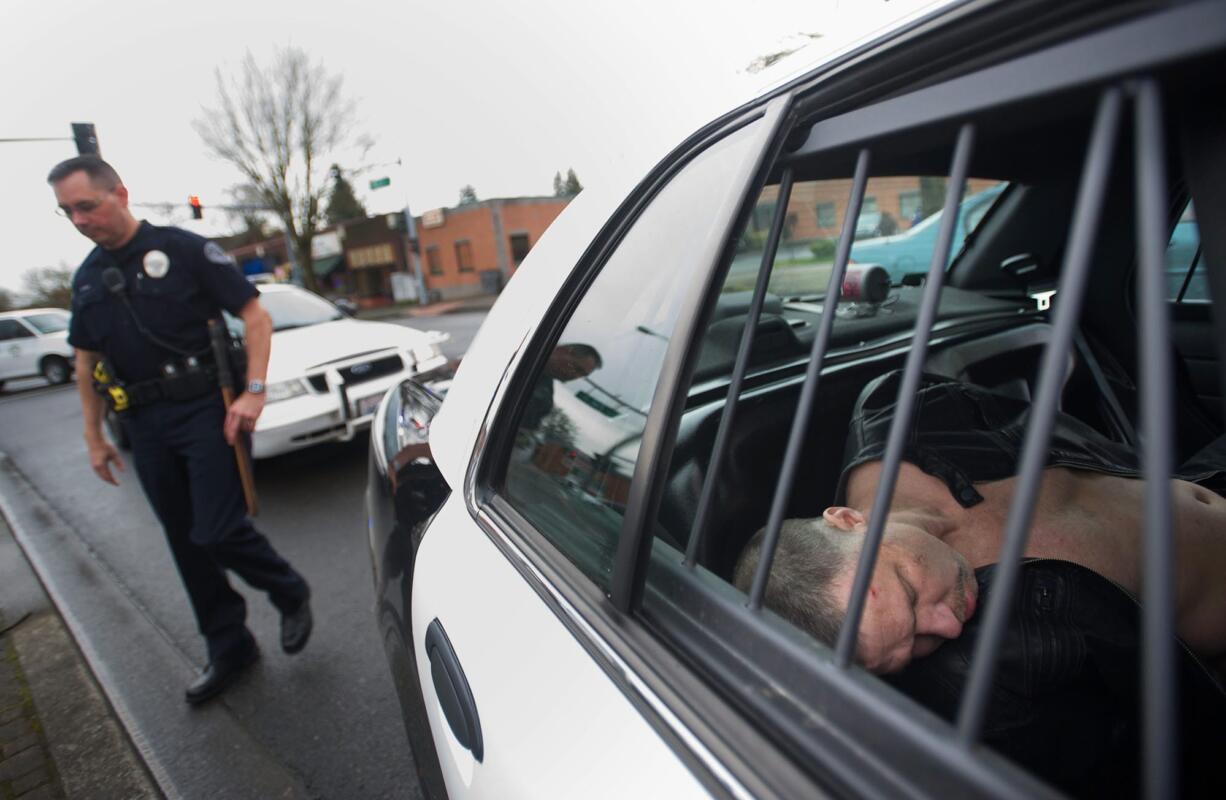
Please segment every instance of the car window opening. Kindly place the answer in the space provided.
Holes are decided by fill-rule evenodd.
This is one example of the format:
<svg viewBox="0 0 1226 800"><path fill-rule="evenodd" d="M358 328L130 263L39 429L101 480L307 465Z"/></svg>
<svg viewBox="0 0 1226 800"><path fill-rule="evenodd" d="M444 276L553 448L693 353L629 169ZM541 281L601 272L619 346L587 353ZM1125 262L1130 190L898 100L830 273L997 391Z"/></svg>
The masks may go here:
<svg viewBox="0 0 1226 800"><path fill-rule="evenodd" d="M1102 364L1081 326L1086 287L1098 254L1093 252L1126 106L1133 104L1138 151L1135 162L1140 264L1137 292L1140 325L1157 343L1170 341L1155 315L1166 315L1167 182L1164 174L1146 176L1146 165L1162 162L1166 144L1154 132L1162 118L1152 81L1136 92L1107 87L1100 96L1084 154L1081 183L1069 208L1071 224L1058 275L1044 340L1003 368L1024 370L1024 381L988 383L994 391L1015 392L1030 408L990 595L980 610L978 634L966 681L952 714L950 734L962 749L975 746L983 736L993 696L994 672L1010 621L1011 601L1026 577L1022 569L1055 420L1072 377L1070 365L1080 364L1089 377L1078 378L1098 399L1099 424L1124 444L1135 446L1139 438L1113 386L1118 366ZM735 359L724 363L727 387L697 502L685 542L684 566L691 570L711 568L731 580L728 568L712 565L706 558L724 526L716 522L727 507L728 470L738 475L736 427L755 424L771 363L791 363L788 374L796 375L795 347L767 354L760 340L772 337L771 320L788 312L770 291L787 238L789 200L796 198L796 172L789 164L780 173L750 298L733 315L719 310L736 308L727 292L720 296L705 346L709 348L717 326L735 323L739 337ZM1174 453L1143 447L1145 572L1141 653L1145 686L1144 761L1150 796L1162 796L1178 785L1178 732L1173 600L1175 588L1170 539L1171 498L1166 479L1173 474ZM786 439L772 466L776 475L766 522L751 545L757 553L751 580L737 575L751 613L761 611L781 548L781 531L789 524L798 480L812 471L801 466L813 439L806 426L822 414L824 374L841 362L834 320L850 317L826 311L847 305L848 276L868 182L869 148L860 149L825 290L809 297L837 297L803 326L813 338ZM942 292L954 249L961 244L959 209L967 203L967 175L976 130L969 124L959 127L942 212L929 217L940 224L918 299L872 508L890 508L896 477L910 447L915 402L929 364L929 344L940 337L945 308ZM886 529L886 515L869 516L832 655L835 664L845 669L855 661L861 625ZM1164 441L1173 441L1172 380L1161 378L1172 370L1169 346L1148 347L1138 364L1145 398L1137 403L1141 429ZM712 363L703 349L691 394L691 409L717 373L703 367ZM749 286L732 268L727 284L740 292ZM981 225L1001 199L999 192L975 222ZM958 613L966 617L974 601L973 595ZM911 587L908 577L900 574L899 586ZM964 291L950 289L954 301ZM976 367L986 378L989 366Z"/></svg>

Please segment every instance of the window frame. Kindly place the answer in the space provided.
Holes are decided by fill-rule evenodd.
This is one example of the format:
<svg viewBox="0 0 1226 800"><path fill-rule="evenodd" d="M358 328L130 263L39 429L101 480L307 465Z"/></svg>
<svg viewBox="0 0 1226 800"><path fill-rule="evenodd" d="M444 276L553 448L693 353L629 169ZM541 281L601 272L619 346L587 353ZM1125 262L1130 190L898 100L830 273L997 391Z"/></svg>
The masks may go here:
<svg viewBox="0 0 1226 800"><path fill-rule="evenodd" d="M463 273L475 272L475 264L473 263L472 248L472 243L470 239L465 238L454 241L454 251L456 258L458 272Z"/></svg>
<svg viewBox="0 0 1226 800"><path fill-rule="evenodd" d="M427 245L425 255L427 268L430 275L435 276L440 276L444 275L444 269L441 260L441 252L438 245Z"/></svg>
<svg viewBox="0 0 1226 800"><path fill-rule="evenodd" d="M520 265L530 252L532 247L530 234L526 231L511 232L508 236L508 246L510 251L512 263L515 266ZM516 249L516 240L522 241L524 245L523 253L517 256Z"/></svg>

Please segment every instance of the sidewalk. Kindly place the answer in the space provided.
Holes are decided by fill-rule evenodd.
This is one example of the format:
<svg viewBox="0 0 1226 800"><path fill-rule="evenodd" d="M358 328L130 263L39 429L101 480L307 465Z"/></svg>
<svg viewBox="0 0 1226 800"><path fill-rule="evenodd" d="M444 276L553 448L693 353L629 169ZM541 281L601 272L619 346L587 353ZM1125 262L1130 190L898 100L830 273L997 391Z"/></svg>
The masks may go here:
<svg viewBox="0 0 1226 800"><path fill-rule="evenodd" d="M51 798L161 798L77 649L18 546L4 517L0 514L0 800L47 800Z"/></svg>

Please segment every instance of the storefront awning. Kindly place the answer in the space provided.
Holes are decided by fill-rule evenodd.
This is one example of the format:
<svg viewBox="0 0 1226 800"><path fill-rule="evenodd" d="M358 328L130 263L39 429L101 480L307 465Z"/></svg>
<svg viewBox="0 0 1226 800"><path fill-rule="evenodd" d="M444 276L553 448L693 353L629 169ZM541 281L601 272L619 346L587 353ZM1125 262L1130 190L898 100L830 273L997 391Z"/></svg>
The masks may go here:
<svg viewBox="0 0 1226 800"><path fill-rule="evenodd" d="M342 263L343 259L343 255L340 254L313 260L312 267L315 276L320 277L325 277L339 267Z"/></svg>

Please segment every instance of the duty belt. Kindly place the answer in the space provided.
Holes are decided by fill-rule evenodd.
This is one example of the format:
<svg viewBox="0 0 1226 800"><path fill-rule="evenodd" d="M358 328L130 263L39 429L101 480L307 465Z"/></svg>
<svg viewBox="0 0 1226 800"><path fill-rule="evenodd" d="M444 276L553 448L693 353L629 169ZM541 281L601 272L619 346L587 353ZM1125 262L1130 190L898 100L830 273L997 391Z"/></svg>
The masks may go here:
<svg viewBox="0 0 1226 800"><path fill-rule="evenodd" d="M115 412L122 412L164 400L175 401L192 400L218 390L217 368L210 363L171 375L130 384L123 383L114 378L100 361L94 372L95 389L106 398Z"/></svg>

